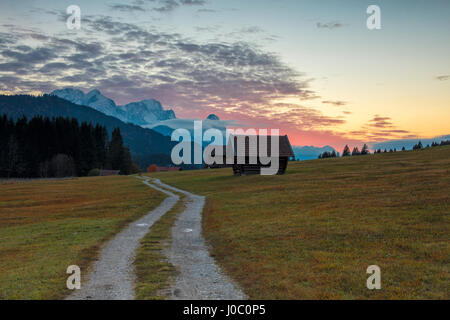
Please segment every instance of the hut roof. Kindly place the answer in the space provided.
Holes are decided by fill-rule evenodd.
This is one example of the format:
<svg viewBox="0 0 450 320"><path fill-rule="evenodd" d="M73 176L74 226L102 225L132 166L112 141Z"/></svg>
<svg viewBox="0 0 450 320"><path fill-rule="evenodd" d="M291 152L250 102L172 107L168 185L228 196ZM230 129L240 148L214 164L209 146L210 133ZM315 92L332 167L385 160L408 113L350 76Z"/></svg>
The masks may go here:
<svg viewBox="0 0 450 320"><path fill-rule="evenodd" d="M102 169L101 171L100 169L100 176L104 176L119 175L120 171L121 170L106 170Z"/></svg>
<svg viewBox="0 0 450 320"><path fill-rule="evenodd" d="M259 147L261 139L259 135L255 136L247 136L249 135L237 136L233 136L233 139L230 139L229 143L234 142L234 151L237 156L237 148L238 144L242 144L243 141L245 141L244 146L244 150L245 154L242 156L249 156L251 152L258 155ZM294 157L294 153L290 143L287 135L282 136L267 136L267 152L268 156L272 155L271 145L272 141L271 139L279 139L279 157ZM250 143L250 137L256 138L257 144L252 146Z"/></svg>
<svg viewBox="0 0 450 320"><path fill-rule="evenodd" d="M157 171L163 172L170 171L180 171L180 167L162 167L158 166L157 169Z"/></svg>

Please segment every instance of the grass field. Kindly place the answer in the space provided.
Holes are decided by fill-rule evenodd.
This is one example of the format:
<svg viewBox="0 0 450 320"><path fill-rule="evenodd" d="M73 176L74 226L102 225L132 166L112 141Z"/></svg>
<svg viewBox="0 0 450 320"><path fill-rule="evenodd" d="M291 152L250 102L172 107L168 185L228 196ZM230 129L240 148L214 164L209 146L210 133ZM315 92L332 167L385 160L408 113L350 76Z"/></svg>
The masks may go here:
<svg viewBox="0 0 450 320"><path fill-rule="evenodd" d="M170 244L171 234L171 229L178 215L182 212L185 207L184 201L184 196L180 194L180 199L175 206L157 221L152 226L146 236L141 240L141 244L137 252L134 264L137 278L136 291L136 299L141 300L158 300L165 299L167 295L166 292L177 272L175 268L167 259L163 252L164 248Z"/></svg>
<svg viewBox="0 0 450 320"><path fill-rule="evenodd" d="M70 292L66 287L66 268L73 264L81 267L82 277L87 274L88 268L99 252L99 247L127 224L145 214L159 204L165 196L150 188L134 177L117 176L28 182L10 183L0 183L0 299L41 299L62 298Z"/></svg>
<svg viewBox="0 0 450 320"><path fill-rule="evenodd" d="M424 150L381 154L365 156L318 160L290 163L284 176L252 176L234 177L231 169L155 173L151 175L177 187L207 196L207 205L204 211L204 233L212 248L212 253L227 273L238 281L251 299L391 299L424 298L450 299L450 284L449 272L450 242L450 147L438 147ZM374 264L381 268L381 290L366 289L367 267Z"/></svg>

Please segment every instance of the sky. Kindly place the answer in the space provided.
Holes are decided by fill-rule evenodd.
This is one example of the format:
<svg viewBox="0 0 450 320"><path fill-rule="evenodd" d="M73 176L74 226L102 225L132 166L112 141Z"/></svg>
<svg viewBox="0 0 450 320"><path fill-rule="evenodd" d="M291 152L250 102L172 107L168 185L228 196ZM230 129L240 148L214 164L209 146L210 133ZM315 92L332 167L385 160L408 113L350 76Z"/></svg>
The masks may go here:
<svg viewBox="0 0 450 320"><path fill-rule="evenodd" d="M252 128L275 128L288 135L293 145L329 145L339 148L346 144L373 143L388 140L432 137L450 134L450 0L377 0L307 1L295 0L259 1L213 0L133 0L94 1L2 0L0 4L0 94L24 93L39 94L66 87L78 88L86 91L97 88L106 96L121 104L152 98L159 100L165 108L172 108L179 118L204 118L212 112L224 120L233 120ZM369 30L366 25L368 5L379 5L381 12L381 29ZM67 7L74 4L81 8L81 28L73 31L67 28Z"/></svg>

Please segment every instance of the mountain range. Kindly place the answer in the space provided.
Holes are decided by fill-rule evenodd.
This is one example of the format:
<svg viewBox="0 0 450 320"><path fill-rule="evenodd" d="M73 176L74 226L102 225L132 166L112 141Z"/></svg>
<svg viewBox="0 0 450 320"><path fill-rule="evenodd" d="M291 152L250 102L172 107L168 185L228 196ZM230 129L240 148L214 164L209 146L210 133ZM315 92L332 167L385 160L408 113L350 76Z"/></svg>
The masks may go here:
<svg viewBox="0 0 450 320"><path fill-rule="evenodd" d="M113 100L104 96L99 90L95 89L85 94L83 91L71 88L64 88L66 89L56 90L50 93L50 95L54 95L78 105L88 106L107 115L115 117L127 123L132 123L143 127L151 125L156 122L173 119L177 119L173 110L164 110L160 102L156 100L151 99L134 102L121 106L117 106Z"/></svg>
<svg viewBox="0 0 450 320"><path fill-rule="evenodd" d="M63 117L76 118L80 122L89 122L102 125L107 128L109 135L117 127L119 127L125 144L129 147L135 159L144 158L150 161L152 156L156 156L167 164L170 162L170 155L172 148L175 144L170 138L159 133L153 130L144 128L140 126L122 121L112 116L107 115L90 107L76 104L53 95L46 95L38 97L23 95L8 96L0 95L0 115L5 114L9 117L15 119L19 118L24 115L29 119L35 116L52 117ZM144 168L149 164L138 160L136 161Z"/></svg>
<svg viewBox="0 0 450 320"><path fill-rule="evenodd" d="M52 117L60 116L76 118L80 121L85 121L104 125L110 133L116 126L120 128L125 142L129 147L134 156L148 159L157 154L161 162L168 161L171 149L174 144L170 138L175 127L183 127L193 132L193 120L185 119L177 119L173 110L164 110L160 102L152 99L134 102L118 107L114 101L102 95L100 91L95 89L87 93L77 89L67 88L60 90L55 90L49 95L45 95L41 97L24 96L0 96L0 114L4 113L15 119L23 115L30 117L37 115ZM292 146L296 159L303 160L317 159L318 155L326 151L333 151L333 147L327 146L323 147L305 146ZM204 122L204 129L213 127L222 131L226 130L225 122L222 123L217 115L211 113Z"/></svg>
<svg viewBox="0 0 450 320"><path fill-rule="evenodd" d="M118 107L115 102L102 94L99 90L95 89L86 93L80 90L71 88L60 89L56 90L49 95L38 97L24 95L10 96L0 96L0 115L5 114L15 119L23 115L30 117L38 115L52 117L62 116L76 118L80 121L85 121L104 125L110 133L116 126L121 129L125 144L129 146L132 153L135 157L145 159L145 162L154 160L163 165L170 162L170 154L172 147L175 143L171 141L170 136L175 128L184 128L193 133L193 119L177 119L173 110L165 110L158 100L150 99L134 102ZM319 147L309 146L292 146L296 160L309 160L316 159L322 153L336 151L332 146ZM372 148L395 148L399 149L403 146L409 149L420 140L418 139L411 139L407 140L394 140L371 144ZM216 114L209 114L203 123L203 129L214 128L224 132L229 121L222 121ZM423 145L430 144L434 141L449 140L450 135L428 139L422 139ZM146 163L139 163L144 167Z"/></svg>
<svg viewBox="0 0 450 320"><path fill-rule="evenodd" d="M389 150L390 149L394 149L401 150L402 147L405 147L406 150L411 150L420 140L424 147L430 145L434 142L440 143L442 141L450 140L450 135L441 135L443 136L438 136L431 138L420 138L412 139L394 140L379 142L370 144L373 149L379 149L383 150L385 149Z"/></svg>

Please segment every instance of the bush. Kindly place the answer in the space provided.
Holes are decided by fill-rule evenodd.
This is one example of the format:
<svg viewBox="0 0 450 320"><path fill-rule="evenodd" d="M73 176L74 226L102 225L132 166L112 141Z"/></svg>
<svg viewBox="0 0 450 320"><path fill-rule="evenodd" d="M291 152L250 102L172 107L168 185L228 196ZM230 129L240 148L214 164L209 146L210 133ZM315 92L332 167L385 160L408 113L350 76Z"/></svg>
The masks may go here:
<svg viewBox="0 0 450 320"><path fill-rule="evenodd" d="M157 170L157 168L156 164L154 164L150 165L147 169L148 174L149 173L158 171Z"/></svg>
<svg viewBox="0 0 450 320"><path fill-rule="evenodd" d="M89 177L98 176L100 175L100 169L96 168L92 169L91 169L88 174Z"/></svg>

